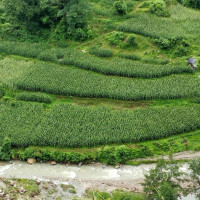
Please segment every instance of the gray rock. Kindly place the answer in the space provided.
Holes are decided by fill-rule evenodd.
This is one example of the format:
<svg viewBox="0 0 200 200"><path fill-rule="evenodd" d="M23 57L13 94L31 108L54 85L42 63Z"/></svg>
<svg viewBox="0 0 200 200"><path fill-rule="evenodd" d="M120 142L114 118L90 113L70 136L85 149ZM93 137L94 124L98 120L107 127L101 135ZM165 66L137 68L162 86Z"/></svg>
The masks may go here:
<svg viewBox="0 0 200 200"><path fill-rule="evenodd" d="M191 67L192 69L197 70L197 62L195 58L188 58L188 63Z"/></svg>

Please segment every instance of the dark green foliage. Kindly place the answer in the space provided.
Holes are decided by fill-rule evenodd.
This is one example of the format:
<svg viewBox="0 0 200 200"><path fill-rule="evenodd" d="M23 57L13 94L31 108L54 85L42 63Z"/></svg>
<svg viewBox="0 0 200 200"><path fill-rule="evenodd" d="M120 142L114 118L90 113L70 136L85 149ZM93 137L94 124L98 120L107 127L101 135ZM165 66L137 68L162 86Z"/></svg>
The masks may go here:
<svg viewBox="0 0 200 200"><path fill-rule="evenodd" d="M188 49L186 47L182 46L181 46L179 47L178 47L177 51L175 53L176 56L179 57L185 56L188 55Z"/></svg>
<svg viewBox="0 0 200 200"><path fill-rule="evenodd" d="M0 103L1 116L0 114L1 129L0 142L9 132L13 147L26 147L31 145L44 146L80 147L89 147L117 143L128 143L146 140L151 140L170 136L176 134L190 131L199 128L200 120L200 106L184 107L154 108L140 109L133 111L115 111L104 108L92 108L76 106L65 104L55 104L48 112L41 104L31 103L16 102L15 105L8 103ZM151 156L151 152L147 146L140 146L141 151L135 150L133 154L125 147L116 148L115 151L107 149L110 152L111 158L107 158L109 163L114 162L125 162L131 154L133 158ZM145 120L145 125L141 121ZM103 152L104 155L108 154Z"/></svg>
<svg viewBox="0 0 200 200"><path fill-rule="evenodd" d="M71 0L63 1L45 0L47 1L39 0L33 0L29 1L25 0L18 0L14 1L10 0L3 0L3 2L5 9L6 18L7 22L11 25L4 35L7 34L17 37L25 37L31 35L43 37L48 37L52 40L64 40L67 38L74 38L79 40L83 40L87 39L87 22L89 15L90 11L89 4L87 0ZM51 32L47 31L51 28ZM13 33L13 28L15 30Z"/></svg>
<svg viewBox="0 0 200 200"><path fill-rule="evenodd" d="M114 4L114 6L116 14L120 15L124 15L127 14L127 6L123 0L118 0L120 1L115 1Z"/></svg>
<svg viewBox="0 0 200 200"><path fill-rule="evenodd" d="M200 0L179 0L177 1L185 6L191 7L194 8L200 9Z"/></svg>
<svg viewBox="0 0 200 200"><path fill-rule="evenodd" d="M3 143L1 147L0 148L0 160L7 161L11 160L10 159L11 154L10 156L11 150L11 140L9 138L5 137L3 141Z"/></svg>
<svg viewBox="0 0 200 200"><path fill-rule="evenodd" d="M161 49L166 50L172 49L174 47L179 43L182 41L184 42L186 40L182 40L182 38L180 37L176 37L172 38L168 38L170 39L164 38L155 39L155 42Z"/></svg>
<svg viewBox="0 0 200 200"><path fill-rule="evenodd" d="M13 160L14 159L18 159L26 161L29 158L34 158L38 161L45 161L43 162L53 161L51 160L61 163L68 163L66 162L73 163L81 163L79 162L85 163L92 162L95 158L88 154L84 154L77 152L55 151L57 150L39 149L27 148L24 150L14 150L14 148L11 152Z"/></svg>
<svg viewBox="0 0 200 200"><path fill-rule="evenodd" d="M17 95L17 100L30 101L32 101L44 103L52 103L52 99L50 95L43 93L25 92L23 92Z"/></svg>
<svg viewBox="0 0 200 200"><path fill-rule="evenodd" d="M132 156L132 150L129 148L124 146L120 146L118 147L106 147L99 149L97 157L97 161L98 160L103 163L114 165L117 164L124 163L129 160Z"/></svg>
<svg viewBox="0 0 200 200"><path fill-rule="evenodd" d="M103 48L96 46L92 46L89 51L90 54L93 55L100 57L112 57L113 53L112 50Z"/></svg>
<svg viewBox="0 0 200 200"><path fill-rule="evenodd" d="M134 35L130 35L128 38L127 43L127 45L131 47L132 46L136 46L137 45L136 41L136 37Z"/></svg>
<svg viewBox="0 0 200 200"><path fill-rule="evenodd" d="M159 38L161 39L156 39L155 42L161 49L167 50L173 47L174 45L172 44L174 43L169 40L170 39L163 38Z"/></svg>
<svg viewBox="0 0 200 200"><path fill-rule="evenodd" d="M144 187L144 191L148 197L148 199L153 200L155 199L160 200L166 199L167 200L176 200L180 197L182 193L186 191L181 185L181 183L185 183L186 181L184 177L184 173L179 171L179 167L180 166L171 164L166 164L164 160L162 160L157 164L155 169L150 170L149 174L145 174L145 181L143 185Z"/></svg>

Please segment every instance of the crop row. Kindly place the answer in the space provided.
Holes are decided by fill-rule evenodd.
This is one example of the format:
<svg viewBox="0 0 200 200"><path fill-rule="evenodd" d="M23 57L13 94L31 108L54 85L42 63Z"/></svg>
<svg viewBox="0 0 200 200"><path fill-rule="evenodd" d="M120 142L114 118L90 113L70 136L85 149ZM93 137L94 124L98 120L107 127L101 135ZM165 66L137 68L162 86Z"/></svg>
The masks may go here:
<svg viewBox="0 0 200 200"><path fill-rule="evenodd" d="M68 104L55 104L50 110L46 110L41 104L33 103L28 103L16 102L14 103L1 103L0 106L1 111L0 120L0 140L1 142L6 135L11 138L13 146L18 147L25 147L30 145L45 146L81 147L88 147L116 143L128 143L155 139L165 137L184 132L186 132L200 128L200 105L195 106L166 108L145 108L132 111L118 111L105 108L93 108L76 106Z"/></svg>
<svg viewBox="0 0 200 200"><path fill-rule="evenodd" d="M9 54L14 54L29 57L37 58L44 61L49 61L54 62L60 64L73 65L79 68L83 68L84 69L93 71L107 75L113 75L129 77L134 77L139 78L137 77L148 78L153 78L165 76L172 74L187 73L192 73L192 70L188 66L184 65L162 65L146 64L139 62L129 60L125 59L119 58L104 59L88 55L84 53L71 49L53 48L52 50L50 47L40 44L34 44L14 42L5 41L1 41L0 46L0 51Z"/></svg>
<svg viewBox="0 0 200 200"><path fill-rule="evenodd" d="M31 91L37 91L50 93L54 94L65 95L77 96L82 97L89 97L110 98L114 99L135 100L160 99L174 99L192 97L200 97L200 80L196 77L188 75L174 75L157 79L133 79L120 77L116 77L100 75L82 70L58 65L54 64L50 64L43 62L38 62L29 66L29 70L26 73L16 77L15 84L19 89ZM15 59L12 64L17 65L17 61ZM25 65L24 69L28 69ZM0 73L1 71L1 65L0 67Z"/></svg>
<svg viewBox="0 0 200 200"><path fill-rule="evenodd" d="M136 14L134 18L122 23L118 26L118 30L126 32L136 33L142 35L153 38L165 38L172 39L182 37L186 38L188 37L193 38L197 38L200 29L198 25L199 24L200 16L199 12L194 12L189 9L179 5L175 5L177 6L171 6L170 9L171 17L167 18L164 18L158 17L149 13L140 13Z"/></svg>

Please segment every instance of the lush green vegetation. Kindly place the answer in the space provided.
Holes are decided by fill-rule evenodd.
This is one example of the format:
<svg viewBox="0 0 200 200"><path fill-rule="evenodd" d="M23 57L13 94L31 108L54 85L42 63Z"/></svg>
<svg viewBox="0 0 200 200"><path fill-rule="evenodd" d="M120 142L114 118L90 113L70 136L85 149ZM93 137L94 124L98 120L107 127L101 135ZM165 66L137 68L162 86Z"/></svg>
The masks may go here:
<svg viewBox="0 0 200 200"><path fill-rule="evenodd" d="M3 13L1 24L5 26L1 31L1 35L4 37L9 37L28 39L41 40L38 38L42 36L43 41L46 37L51 40L64 40L67 38L73 38L79 40L86 40L89 36L89 30L87 22L89 17L90 7L87 0L76 0L58 1L46 0L48 1L38 0L31 1L23 0L17 0L14 2L11 0L1 0L1 4L3 8L1 11Z"/></svg>
<svg viewBox="0 0 200 200"><path fill-rule="evenodd" d="M44 103L52 103L52 99L48 94L42 93L25 92L24 92L18 94L16 99L19 100L28 101L32 101Z"/></svg>
<svg viewBox="0 0 200 200"><path fill-rule="evenodd" d="M128 61L130 60L116 58L109 60L105 60L98 58L89 56L85 54L72 49L54 48L51 49L48 45L31 44L27 43L11 42L6 41L0 43L0 51L7 54L13 54L27 57L36 58L45 61L52 61L59 64L73 65L77 67L97 72L108 75L116 75L130 77L137 77L150 78L166 76L171 74L188 73L192 73L192 70L185 65L166 65L168 66L163 65L147 64L136 62ZM107 57L111 56L112 54L109 50L105 50L99 49L98 52L95 49L95 54L100 56ZM93 53L94 55L94 48Z"/></svg>
<svg viewBox="0 0 200 200"><path fill-rule="evenodd" d="M131 19L119 25L118 29L122 31L130 32L140 34L148 37L157 38L177 39L186 38L193 38L197 39L198 34L199 30L198 22L200 18L200 13L196 11L185 8L182 6L178 5L174 5L169 8L170 10L171 17L167 18L161 18L154 15L152 15L148 13L137 13L134 17L134 19Z"/></svg>
<svg viewBox="0 0 200 200"><path fill-rule="evenodd" d="M33 103L25 103L18 102L14 103L1 103L1 114L0 118L1 124L1 140L6 136L10 137L13 147L25 147L30 145L49 146L76 147L90 147L100 145L116 143L125 143L136 142L146 140L158 139L176 134L193 130L199 128L200 114L200 109L198 105L194 106L171 108L154 108L140 109L133 111L115 111L105 108L91 108L62 104L55 104L52 109L46 111L42 105Z"/></svg>
<svg viewBox="0 0 200 200"><path fill-rule="evenodd" d="M101 145L110 145L95 151L95 156L80 153L50 151L27 149L13 151L11 156L25 160L31 156L43 161L54 160L61 162L88 162L95 160L110 164L124 163L131 159L187 150L199 150L199 144L194 144L191 138L184 136L191 144L180 139L174 144L169 138L159 143L155 141L148 143L148 140L160 139L191 131L200 128L200 109L199 105L200 91L199 75L186 65L186 56L192 56L197 57L199 53L199 26L200 12L187 7L198 8L198 4L193 4L180 1L183 5L173 1L156 0L152 1L135 0L113 1L79 0L75 1L69 0L65 2L36 0L32 1L20 0L14 2L1 0L0 5L0 20L1 28L0 35L1 39L0 46L0 111L0 133L1 145L4 137L10 137L13 148L27 147L31 145L40 146L46 149L46 146L75 148L86 147L93 147ZM129 143L131 145L140 141L136 146L112 146L112 145ZM25 12L28 8L29 12Z"/></svg>
<svg viewBox="0 0 200 200"><path fill-rule="evenodd" d="M5 59L0 62L2 64L0 67L0 81L6 85L16 86L20 89L34 91L40 91L55 94L79 96L80 97L98 97L129 100L156 99L171 99L189 97L196 97L200 96L199 90L200 84L199 79L195 77L187 75L175 75L158 79L150 79L146 80L142 79L133 79L116 77L104 76L78 69L42 62L30 62L14 59Z"/></svg>

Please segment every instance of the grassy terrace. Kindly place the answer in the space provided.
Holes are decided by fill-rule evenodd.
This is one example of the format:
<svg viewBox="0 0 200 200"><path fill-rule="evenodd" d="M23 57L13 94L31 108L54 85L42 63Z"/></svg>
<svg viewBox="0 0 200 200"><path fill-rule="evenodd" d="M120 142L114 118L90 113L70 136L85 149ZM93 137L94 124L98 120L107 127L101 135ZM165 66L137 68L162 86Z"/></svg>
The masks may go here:
<svg viewBox="0 0 200 200"><path fill-rule="evenodd" d="M194 76L184 74L182 75L174 75L167 77L156 79L135 79L116 77L100 75L71 67L61 66L59 65L42 62L22 60L18 60L13 58L6 58L0 62L0 81L6 85L13 85L20 89L34 91L40 91L55 94L84 97L94 97L118 99L131 100L160 99L171 99L193 97L200 97L200 82L198 78Z"/></svg>
<svg viewBox="0 0 200 200"><path fill-rule="evenodd" d="M86 54L75 50L71 48L53 48L47 45L34 44L15 42L1 41L0 46L0 52L8 54L18 55L33 58L37 58L44 61L48 61L60 64L72 65L76 67L85 69L100 73L107 75L112 75L128 77L145 78L153 78L165 76L173 74L188 73L192 73L192 70L187 66L183 64L158 65L152 64L146 64L139 62L126 59L116 58L118 57L107 59L103 59Z"/></svg>
<svg viewBox="0 0 200 200"><path fill-rule="evenodd" d="M183 107L159 108L145 108L132 111L122 111L112 110L108 108L91 108L59 103L46 110L42 104L16 102L14 103L0 103L1 113L0 119L1 123L1 138L3 139L8 132L14 147L26 147L30 145L49 146L72 147L90 147L107 144L136 142L146 140L158 139L161 138L184 132L188 132L199 128L200 120L200 105Z"/></svg>
<svg viewBox="0 0 200 200"><path fill-rule="evenodd" d="M107 145L116 147L123 144L133 149L139 149L147 154L133 156L132 158L158 155L189 150L199 150L200 144L199 140L200 118L200 80L197 72L192 71L185 63L188 56L198 57L199 49L199 28L200 12L176 4L168 7L171 16L167 18L158 17L149 13L143 5L143 1L134 1L133 8L126 17L113 15L108 1L92 1L94 18L90 20L89 25L96 33L95 37L84 42L68 41L65 48L60 48L53 44L18 42L0 40L0 142L6 136L11 137L13 148L23 148L31 146L36 149L44 149L96 154L98 148ZM89 54L90 50L94 46L111 51L112 57L102 58ZM170 50L163 49L155 42L155 38L176 41ZM186 55L182 56L176 53L183 42L188 43ZM110 40L116 32L125 37L116 44L111 44ZM127 46L127 42L130 36L135 36L136 46Z"/></svg>

